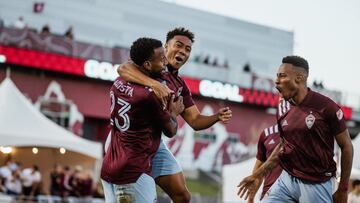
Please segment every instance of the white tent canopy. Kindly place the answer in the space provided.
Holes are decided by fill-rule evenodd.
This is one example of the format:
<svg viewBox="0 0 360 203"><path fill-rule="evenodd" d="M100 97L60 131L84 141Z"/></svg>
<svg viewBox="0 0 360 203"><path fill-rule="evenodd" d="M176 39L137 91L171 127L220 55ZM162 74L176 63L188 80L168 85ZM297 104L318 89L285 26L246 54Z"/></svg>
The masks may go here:
<svg viewBox="0 0 360 203"><path fill-rule="evenodd" d="M98 159L102 159L102 146L100 143L87 140L77 136L74 134L64 129L48 119L31 104L27 99L17 88L13 82L8 77L0 84L0 146L9 146L28 147L32 146L56 148L62 147L68 150L92 157L93 158Z"/></svg>

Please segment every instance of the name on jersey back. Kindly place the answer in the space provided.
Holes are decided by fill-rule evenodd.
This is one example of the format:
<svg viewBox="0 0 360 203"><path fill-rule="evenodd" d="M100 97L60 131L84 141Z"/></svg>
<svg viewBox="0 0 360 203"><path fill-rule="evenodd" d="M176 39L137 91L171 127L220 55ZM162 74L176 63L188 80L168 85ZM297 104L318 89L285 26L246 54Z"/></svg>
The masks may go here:
<svg viewBox="0 0 360 203"><path fill-rule="evenodd" d="M121 92L131 97L133 96L133 92L134 88L131 86L125 84L121 81L120 80L116 80L114 84L115 87Z"/></svg>

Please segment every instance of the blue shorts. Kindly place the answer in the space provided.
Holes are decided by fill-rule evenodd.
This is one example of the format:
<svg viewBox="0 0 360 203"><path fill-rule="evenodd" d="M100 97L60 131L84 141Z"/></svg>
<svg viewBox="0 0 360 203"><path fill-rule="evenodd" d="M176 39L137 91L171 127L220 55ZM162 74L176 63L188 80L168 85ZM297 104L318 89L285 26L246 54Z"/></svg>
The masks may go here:
<svg viewBox="0 0 360 203"><path fill-rule="evenodd" d="M177 161L174 156L167 147L163 140L161 140L159 148L154 157L152 160L152 177L155 179L160 176L169 175L178 173L182 171L182 169L180 165Z"/></svg>
<svg viewBox="0 0 360 203"><path fill-rule="evenodd" d="M152 203L156 202L157 195L156 194L156 188L155 183L153 178L148 175L144 173L138 179L135 183L126 184L120 185L112 184L102 180L102 183L104 191L105 199L105 203L114 203L121 202L120 199L125 199L133 203Z"/></svg>
<svg viewBox="0 0 360 203"><path fill-rule="evenodd" d="M261 202L264 203L271 203L275 202L280 203L308 203L312 202L321 203L333 203L332 194L333 190L332 189L333 185L332 183L332 179L322 183L311 183L307 181L302 180L292 176L284 170L279 177L269 190Z"/></svg>

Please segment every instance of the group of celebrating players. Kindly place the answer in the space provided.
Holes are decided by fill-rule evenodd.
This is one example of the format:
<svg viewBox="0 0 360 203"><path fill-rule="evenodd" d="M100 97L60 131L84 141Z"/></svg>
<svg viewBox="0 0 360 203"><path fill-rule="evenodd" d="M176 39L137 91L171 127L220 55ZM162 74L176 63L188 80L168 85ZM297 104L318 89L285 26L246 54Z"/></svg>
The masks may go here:
<svg viewBox="0 0 360 203"><path fill-rule="evenodd" d="M130 51L130 61L118 67L119 76L115 81L110 91L111 107L111 131L108 136L105 147L105 154L101 171L101 177L104 189L106 203L141 203L156 202L156 185L160 186L169 196L174 203L190 203L191 195L186 186L181 167L161 138L162 134L170 138L176 135L178 125L176 119L179 114L194 130L206 129L218 122L228 123L233 115L229 107L220 108L215 114L209 116L201 114L193 100L188 87L178 73L179 69L186 63L190 55L194 41L194 33L184 28L180 27L168 32L164 46L160 40L149 38L140 38L133 42ZM306 84L309 72L308 62L300 56L285 56L278 70L275 84L282 98L279 102L275 124L263 130L259 138L257 158L252 174L240 181L238 195L251 202L264 179L264 185L261 197L262 202L286 202L317 203L326 202L345 203L347 198L347 188L352 165L353 148L341 108L329 98L311 90ZM341 170L340 181L337 189L333 194L333 181L336 174L336 164L333 160L335 139L341 150Z"/></svg>

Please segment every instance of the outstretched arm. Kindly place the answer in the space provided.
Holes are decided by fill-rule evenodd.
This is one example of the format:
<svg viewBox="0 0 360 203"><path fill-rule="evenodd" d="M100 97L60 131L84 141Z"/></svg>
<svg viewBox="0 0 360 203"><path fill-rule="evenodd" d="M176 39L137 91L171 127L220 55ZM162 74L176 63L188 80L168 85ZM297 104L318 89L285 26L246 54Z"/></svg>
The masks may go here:
<svg viewBox="0 0 360 203"><path fill-rule="evenodd" d="M162 102L163 106L167 106L167 102L170 97L170 94L173 92L165 85L164 85L157 81L145 75L140 71L138 70L137 65L131 62L128 62L118 67L117 71L120 76L126 81L135 83L152 88L157 98Z"/></svg>
<svg viewBox="0 0 360 203"><path fill-rule="evenodd" d="M182 114L181 115L188 124L195 130L202 130L210 127L219 121L223 121L224 123L228 123L232 116L232 114L231 110L227 107L219 109L218 113L214 114L210 116L201 115L196 105L193 105L193 106L186 108Z"/></svg>
<svg viewBox="0 0 360 203"><path fill-rule="evenodd" d="M240 182L238 186L239 188L238 195L242 198L245 194L245 198L246 200L249 196L253 197L257 191L258 188L261 180L278 164L278 160L279 160L278 156L280 152L282 149L283 144L283 140L281 139L280 143L278 144L270 156L257 170L253 171L253 174L245 178Z"/></svg>
<svg viewBox="0 0 360 203"><path fill-rule="evenodd" d="M337 190L334 194L333 197L334 203L347 202L347 193L350 175L352 166L353 154L353 148L350 137L347 129L345 131L335 136L335 138L341 150L341 177L338 189Z"/></svg>
<svg viewBox="0 0 360 203"><path fill-rule="evenodd" d="M253 195L249 195L247 203L254 203L254 199L257 192L263 181L262 177L260 180L259 178L259 182L256 187L254 191L254 194ZM260 159L256 159L255 165L254 165L252 173L254 173L257 169L261 167L261 165L265 162L258 160Z"/></svg>

